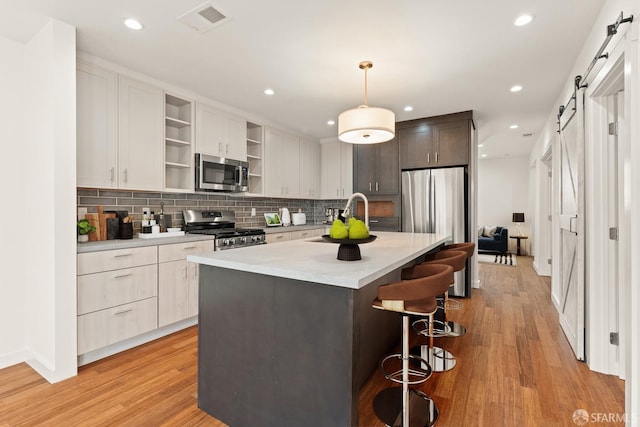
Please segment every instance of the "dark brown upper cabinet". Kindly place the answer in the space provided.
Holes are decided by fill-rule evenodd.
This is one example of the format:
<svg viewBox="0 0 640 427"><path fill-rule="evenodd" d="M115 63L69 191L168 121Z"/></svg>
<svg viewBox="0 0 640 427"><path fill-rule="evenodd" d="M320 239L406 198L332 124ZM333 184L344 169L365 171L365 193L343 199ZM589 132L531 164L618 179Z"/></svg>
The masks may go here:
<svg viewBox="0 0 640 427"><path fill-rule="evenodd" d="M431 168L453 166L465 166L469 164L470 152L470 144L473 125L473 118L472 111L463 112L396 123L396 137L399 141L400 169L410 169Z"/></svg>
<svg viewBox="0 0 640 427"><path fill-rule="evenodd" d="M400 190L399 179L399 164L398 141L396 137L390 141L382 143L369 145L361 144L354 145L354 192L361 192L366 195L398 195Z"/></svg>

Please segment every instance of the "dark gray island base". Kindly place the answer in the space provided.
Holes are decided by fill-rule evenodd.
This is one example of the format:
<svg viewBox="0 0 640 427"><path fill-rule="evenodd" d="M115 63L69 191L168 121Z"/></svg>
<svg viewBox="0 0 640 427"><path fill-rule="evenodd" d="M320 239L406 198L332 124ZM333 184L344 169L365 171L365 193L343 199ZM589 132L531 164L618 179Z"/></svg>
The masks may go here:
<svg viewBox="0 0 640 427"><path fill-rule="evenodd" d="M420 249L401 254L407 239L408 233L380 233L388 236L362 248L363 260L354 262L336 261L337 245L308 242L304 243L287 242L189 257L189 261L200 262L199 305L198 407L232 427L299 426L345 427L358 425L359 389L379 365L380 360L400 339L400 316L370 308L379 285L399 280L401 268L443 243L443 236L433 236L429 245L424 243L425 236L411 239ZM270 262L260 260L271 253Z"/></svg>
<svg viewBox="0 0 640 427"><path fill-rule="evenodd" d="M201 265L198 377L198 404L201 409L231 426L356 426L358 422L359 389L378 366L379 361L399 339L400 317L391 313L370 309L379 285L398 279L399 272L394 272L358 290Z"/></svg>

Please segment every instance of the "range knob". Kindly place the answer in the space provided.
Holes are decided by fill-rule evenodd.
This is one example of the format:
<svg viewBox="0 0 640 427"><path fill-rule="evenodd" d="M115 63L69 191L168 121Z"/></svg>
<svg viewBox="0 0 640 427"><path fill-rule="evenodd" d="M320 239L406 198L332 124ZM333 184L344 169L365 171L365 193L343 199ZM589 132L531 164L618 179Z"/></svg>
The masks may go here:
<svg viewBox="0 0 640 427"><path fill-rule="evenodd" d="M224 245L226 246L230 246L234 244L234 243L233 239L225 239L223 242Z"/></svg>
<svg viewBox="0 0 640 427"><path fill-rule="evenodd" d="M255 235L257 236L252 236L251 239L253 242L257 242L261 240L261 236L259 236Z"/></svg>
<svg viewBox="0 0 640 427"><path fill-rule="evenodd" d="M245 237L241 237L240 240L241 243L247 243L247 238Z"/></svg>

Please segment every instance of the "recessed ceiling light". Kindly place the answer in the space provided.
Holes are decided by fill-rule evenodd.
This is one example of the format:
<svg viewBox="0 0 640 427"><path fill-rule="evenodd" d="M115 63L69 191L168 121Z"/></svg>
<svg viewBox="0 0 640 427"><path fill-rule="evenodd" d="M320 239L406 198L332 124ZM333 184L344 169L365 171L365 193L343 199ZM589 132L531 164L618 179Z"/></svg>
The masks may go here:
<svg viewBox="0 0 640 427"><path fill-rule="evenodd" d="M519 16L514 22L515 27L516 26L523 26L528 24L533 20L533 16L526 14Z"/></svg>
<svg viewBox="0 0 640 427"><path fill-rule="evenodd" d="M413 107L411 106L405 106L404 109L404 111L408 112L413 111Z"/></svg>
<svg viewBox="0 0 640 427"><path fill-rule="evenodd" d="M519 126L516 124L512 124L510 127L510 129L517 129Z"/></svg>
<svg viewBox="0 0 640 427"><path fill-rule="evenodd" d="M135 30L140 30L144 28L142 24L137 20L132 18L129 18L124 21L124 24L129 28Z"/></svg>
<svg viewBox="0 0 640 427"><path fill-rule="evenodd" d="M524 88L520 85L515 85L511 87L510 91L513 92L518 92L522 90Z"/></svg>
<svg viewBox="0 0 640 427"><path fill-rule="evenodd" d="M333 120L328 120L327 123L327 125L332 126L336 125L335 124L335 121Z"/></svg>
<svg viewBox="0 0 640 427"><path fill-rule="evenodd" d="M479 149L480 148L484 147L484 144L478 144Z"/></svg>
<svg viewBox="0 0 640 427"><path fill-rule="evenodd" d="M268 89L270 88L266 89L265 88L264 93L267 95L274 95L274 93L275 93L273 89Z"/></svg>
<svg viewBox="0 0 640 427"><path fill-rule="evenodd" d="M487 154L482 154L481 157L485 158L486 156L487 158Z"/></svg>

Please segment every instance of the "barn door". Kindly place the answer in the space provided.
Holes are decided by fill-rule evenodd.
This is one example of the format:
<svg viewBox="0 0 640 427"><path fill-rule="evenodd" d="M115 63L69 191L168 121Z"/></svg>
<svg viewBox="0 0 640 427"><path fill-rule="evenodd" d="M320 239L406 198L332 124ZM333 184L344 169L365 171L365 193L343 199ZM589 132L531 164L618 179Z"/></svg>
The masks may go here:
<svg viewBox="0 0 640 427"><path fill-rule="evenodd" d="M584 99L582 89L577 91L559 117L560 137L560 154L559 181L560 189L559 226L560 239L559 258L559 280L561 284L560 313L560 323L569 342L578 360L585 360L585 293L584 270L584 152Z"/></svg>

